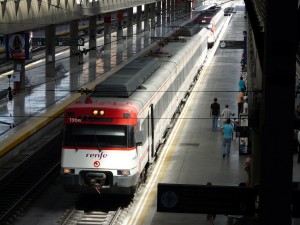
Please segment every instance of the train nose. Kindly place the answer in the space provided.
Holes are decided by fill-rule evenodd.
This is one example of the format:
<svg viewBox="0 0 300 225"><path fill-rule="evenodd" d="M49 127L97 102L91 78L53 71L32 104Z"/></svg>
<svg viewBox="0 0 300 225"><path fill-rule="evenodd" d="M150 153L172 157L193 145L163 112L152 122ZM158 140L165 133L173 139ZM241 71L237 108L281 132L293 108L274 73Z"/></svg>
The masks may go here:
<svg viewBox="0 0 300 225"><path fill-rule="evenodd" d="M96 189L98 193L100 193L100 189L101 189L105 182L106 176L104 173L96 173L90 172L92 173L88 173L86 174L86 178L87 180L89 185Z"/></svg>

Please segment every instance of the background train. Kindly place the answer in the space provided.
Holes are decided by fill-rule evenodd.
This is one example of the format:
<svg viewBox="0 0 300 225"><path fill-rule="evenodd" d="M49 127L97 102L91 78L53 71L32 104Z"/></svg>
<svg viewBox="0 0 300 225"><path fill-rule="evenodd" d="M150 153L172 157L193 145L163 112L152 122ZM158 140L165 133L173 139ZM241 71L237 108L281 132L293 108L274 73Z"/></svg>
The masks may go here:
<svg viewBox="0 0 300 225"><path fill-rule="evenodd" d="M207 40L208 46L209 48L213 46L217 38L221 31L222 27L224 23L224 13L221 6L213 6L200 11L200 13L193 21L193 22L200 25L204 27L208 30L207 35Z"/></svg>
<svg viewBox="0 0 300 225"><path fill-rule="evenodd" d="M166 132L179 109L188 95L198 75L198 69L203 64L208 52L207 43L207 29L202 29L189 37L181 38L169 38L156 52L155 48L150 54L144 55L128 64L96 86L92 92L67 108L64 114L65 127L61 161L63 184L65 190L72 192L92 193L133 194L139 182L145 179L148 166L154 162L158 150L165 138Z"/></svg>

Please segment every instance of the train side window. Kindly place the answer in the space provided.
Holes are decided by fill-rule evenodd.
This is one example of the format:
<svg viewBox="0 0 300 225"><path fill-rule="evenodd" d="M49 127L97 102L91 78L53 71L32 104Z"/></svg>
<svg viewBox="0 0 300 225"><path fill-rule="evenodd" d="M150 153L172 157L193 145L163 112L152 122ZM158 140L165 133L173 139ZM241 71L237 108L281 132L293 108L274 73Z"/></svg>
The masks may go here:
<svg viewBox="0 0 300 225"><path fill-rule="evenodd" d="M136 145L142 145L144 141L144 138L143 131L139 131L135 132L135 139Z"/></svg>

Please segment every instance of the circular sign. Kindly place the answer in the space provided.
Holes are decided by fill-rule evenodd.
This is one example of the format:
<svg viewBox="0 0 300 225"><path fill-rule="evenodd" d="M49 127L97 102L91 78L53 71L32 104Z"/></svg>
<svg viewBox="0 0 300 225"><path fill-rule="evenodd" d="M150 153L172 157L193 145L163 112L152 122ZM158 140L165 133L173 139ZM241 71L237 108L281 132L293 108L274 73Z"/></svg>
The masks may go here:
<svg viewBox="0 0 300 225"><path fill-rule="evenodd" d="M78 39L78 45L80 46L84 45L84 43L83 39Z"/></svg>
<svg viewBox="0 0 300 225"><path fill-rule="evenodd" d="M25 45L25 43L24 36L23 36L19 34L14 34L9 37L9 48L14 51L20 51L24 49Z"/></svg>
<svg viewBox="0 0 300 225"><path fill-rule="evenodd" d="M222 48L226 47L226 42L225 41L221 41L220 44L221 49Z"/></svg>
<svg viewBox="0 0 300 225"><path fill-rule="evenodd" d="M100 162L99 161L95 161L94 163L94 167L99 167L100 166Z"/></svg>
<svg viewBox="0 0 300 225"><path fill-rule="evenodd" d="M164 207L168 208L172 208L176 206L178 202L178 198L176 193L172 191L167 191L163 193L161 197L161 202Z"/></svg>

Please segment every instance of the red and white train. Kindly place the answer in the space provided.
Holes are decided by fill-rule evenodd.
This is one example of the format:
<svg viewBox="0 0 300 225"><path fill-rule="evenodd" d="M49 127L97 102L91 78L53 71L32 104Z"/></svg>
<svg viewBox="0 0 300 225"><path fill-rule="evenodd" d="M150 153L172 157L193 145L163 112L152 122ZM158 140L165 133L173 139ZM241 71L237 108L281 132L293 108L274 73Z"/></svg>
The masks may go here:
<svg viewBox="0 0 300 225"><path fill-rule="evenodd" d="M94 192L118 194L133 194L139 182L145 178L148 166L154 162L159 146L163 143L168 127L186 97L198 74L198 69L203 63L207 55L207 30L204 29L190 37L186 37L185 41L169 42L160 50L163 54L158 57L154 54L142 56L127 65L96 86L92 93L67 108L64 114L65 118L64 139L62 150L62 160L61 160L63 183L65 190L73 192Z"/></svg>
<svg viewBox="0 0 300 225"><path fill-rule="evenodd" d="M207 40L208 46L209 48L213 46L217 38L221 31L222 27L224 23L224 13L221 7L219 6L213 6L207 8L201 9L199 16L198 16L192 21L195 23L199 24L204 27L208 30L207 35ZM197 11L198 10L193 11L196 13Z"/></svg>

